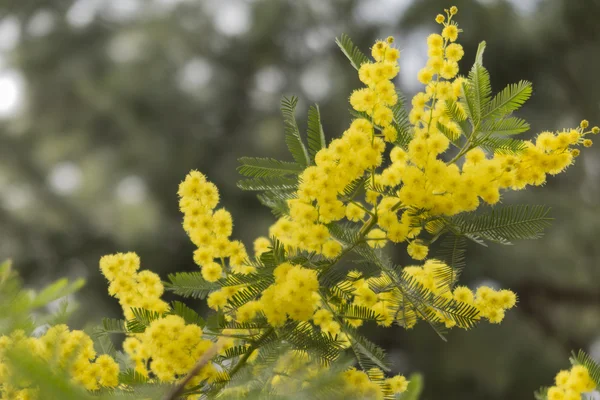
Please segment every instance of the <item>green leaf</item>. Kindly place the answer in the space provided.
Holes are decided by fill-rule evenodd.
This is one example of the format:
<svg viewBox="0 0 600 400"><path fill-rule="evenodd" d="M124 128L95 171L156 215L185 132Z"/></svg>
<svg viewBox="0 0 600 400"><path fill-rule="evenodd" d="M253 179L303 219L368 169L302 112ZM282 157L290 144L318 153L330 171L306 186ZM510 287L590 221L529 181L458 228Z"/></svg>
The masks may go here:
<svg viewBox="0 0 600 400"><path fill-rule="evenodd" d="M308 152L301 138L297 123L295 117L295 110L298 102L298 98L294 96L290 98L284 97L281 102L281 111L284 119L285 135L285 141L289 150L297 164L304 168L310 164L310 160Z"/></svg>
<svg viewBox="0 0 600 400"><path fill-rule="evenodd" d="M269 158L242 157L238 161L242 164L237 168L239 173L245 176L257 178L266 177L275 177L293 175L297 175L304 169L295 163L282 161Z"/></svg>
<svg viewBox="0 0 600 400"><path fill-rule="evenodd" d="M107 318L103 318L102 322L102 326L101 328L103 333L108 334L116 333L125 334L126 332L126 323L124 320L120 319Z"/></svg>
<svg viewBox="0 0 600 400"><path fill-rule="evenodd" d="M271 212L278 218L289 214L289 210L288 201L290 199L296 198L296 192L291 190L279 191L268 191L257 195L258 200L265 206L271 209Z"/></svg>
<svg viewBox="0 0 600 400"><path fill-rule="evenodd" d="M492 153L504 154L517 155L523 152L527 147L526 142L521 140L509 138L501 137L487 137L476 141L476 146L479 146L485 150Z"/></svg>
<svg viewBox="0 0 600 400"><path fill-rule="evenodd" d="M343 331L347 335L358 362L362 369L366 371L372 368L379 368L385 371L390 371L390 367L386 361L385 351L380 347L363 336L359 334L357 330L344 323L342 326Z"/></svg>
<svg viewBox="0 0 600 400"><path fill-rule="evenodd" d="M130 368L119 374L119 383L126 385L140 385L144 384L148 382L148 378L134 370Z"/></svg>
<svg viewBox="0 0 600 400"><path fill-rule="evenodd" d="M165 283L165 288L168 290L173 292L178 295L185 297L189 297L203 299L212 291L220 288L220 285L205 281L200 272L180 272L173 274L169 274L168 278L171 283Z"/></svg>
<svg viewBox="0 0 600 400"><path fill-rule="evenodd" d="M495 119L507 115L520 108L530 97L532 93L532 83L523 80L515 84L509 84L500 92L495 96L487 106L482 116L482 119Z"/></svg>
<svg viewBox="0 0 600 400"><path fill-rule="evenodd" d="M314 161L316 153L321 149L326 147L326 141L321 121L319 106L316 103L314 106L310 106L308 113L308 123L307 136L310 158Z"/></svg>
<svg viewBox="0 0 600 400"><path fill-rule="evenodd" d="M348 35L342 34L340 38L336 38L336 43L341 50L346 56L349 60L352 66L357 70L359 69L362 64L369 62L368 57L356 46L354 44Z"/></svg>
<svg viewBox="0 0 600 400"><path fill-rule="evenodd" d="M198 313L189 307L185 304L179 301L174 301L172 304L172 309L170 313L174 315L177 315L183 318L187 324L194 324L199 326L204 327L206 323L202 317L200 317Z"/></svg>
<svg viewBox="0 0 600 400"><path fill-rule="evenodd" d="M465 95L468 96L468 100L473 106L473 113L471 117L476 126L482 119L482 115L487 106L490 101L492 91L489 73L481 64L475 63L469 73L468 82L470 89Z"/></svg>
<svg viewBox="0 0 600 400"><path fill-rule="evenodd" d="M393 125L397 132L397 137L394 144L403 148L406 149L412 138L411 130L412 126L409 121L407 110L405 106L406 99L401 91L397 89L397 103L391 107L393 114Z"/></svg>
<svg viewBox="0 0 600 400"><path fill-rule="evenodd" d="M319 362L325 365L329 365L337 359L343 350L344 346L342 341L330 336L328 336L320 332L320 328L317 328L310 323L304 322L288 321L279 331L280 338L286 341L296 350L300 350L308 352L315 355Z"/></svg>
<svg viewBox="0 0 600 400"><path fill-rule="evenodd" d="M462 90L462 94L460 102L465 110L473 125L476 124L475 120L481 117L478 113L478 109L476 103L476 99L472 85L467 82L463 82L461 86Z"/></svg>
<svg viewBox="0 0 600 400"><path fill-rule="evenodd" d="M423 389L423 376L418 373L414 373L408 378L409 382L406 392L402 393L399 400L419 400Z"/></svg>
<svg viewBox="0 0 600 400"><path fill-rule="evenodd" d="M349 304L343 304L337 312L338 316L342 318L349 319L359 319L365 321L376 321L382 319L381 315L376 313L370 308L362 306L358 306Z"/></svg>
<svg viewBox="0 0 600 400"><path fill-rule="evenodd" d="M296 190L298 185L298 178L276 177L264 177L262 178L256 178L241 180L237 182L238 189L239 188L246 191L277 191L284 190L289 191Z"/></svg>
<svg viewBox="0 0 600 400"><path fill-rule="evenodd" d="M475 63L481 65L483 64L483 54L485 50L486 46L486 43L487 42L483 41L479 43L475 59Z"/></svg>
<svg viewBox="0 0 600 400"><path fill-rule="evenodd" d="M46 287L40 292L37 294L31 304L31 308L36 308L44 306L53 301L78 291L85 283L85 279L79 279L71 283L65 278L58 280Z"/></svg>
<svg viewBox="0 0 600 400"><path fill-rule="evenodd" d="M154 321L161 318L162 314L158 312L154 311L147 310L142 308L133 308L132 306L131 310L134 316L133 319L127 321L127 331L134 333L143 333L148 326Z"/></svg>
<svg viewBox="0 0 600 400"><path fill-rule="evenodd" d="M521 133L525 132L529 130L530 126L526 121L520 118L514 117L510 117L505 119L493 120L488 120L484 122L481 128L480 133L483 137L488 137L492 135L512 135Z"/></svg>
<svg viewBox="0 0 600 400"><path fill-rule="evenodd" d="M452 223L458 228L458 233L478 237L502 244L510 244L510 240L529 239L536 239L541 237L545 228L550 226L552 219L549 215L550 209L549 207L542 205L533 206L529 205L512 205L510 206L502 206L494 208L489 213L476 215L467 214L458 216L452 219Z"/></svg>
<svg viewBox="0 0 600 400"><path fill-rule="evenodd" d="M466 238L462 235L451 232L443 237L440 243L439 249L436 254L436 258L444 262L455 270L457 274L463 269L465 265L467 244Z"/></svg>
<svg viewBox="0 0 600 400"><path fill-rule="evenodd" d="M534 396L535 400L548 400L547 395L547 393L549 388L547 387L543 387L541 388L535 392L534 391Z"/></svg>

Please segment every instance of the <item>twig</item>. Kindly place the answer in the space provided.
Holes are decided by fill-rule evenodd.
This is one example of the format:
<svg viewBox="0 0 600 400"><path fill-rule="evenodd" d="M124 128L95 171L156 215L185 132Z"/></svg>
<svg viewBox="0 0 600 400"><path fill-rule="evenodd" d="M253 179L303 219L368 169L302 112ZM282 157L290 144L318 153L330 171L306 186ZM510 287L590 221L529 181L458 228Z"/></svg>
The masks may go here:
<svg viewBox="0 0 600 400"><path fill-rule="evenodd" d="M173 400L177 399L180 394L184 391L186 385L199 373L202 368L208 364L213 357L217 354L219 346L215 344L205 352L190 371L186 377L181 381L165 396L164 400Z"/></svg>

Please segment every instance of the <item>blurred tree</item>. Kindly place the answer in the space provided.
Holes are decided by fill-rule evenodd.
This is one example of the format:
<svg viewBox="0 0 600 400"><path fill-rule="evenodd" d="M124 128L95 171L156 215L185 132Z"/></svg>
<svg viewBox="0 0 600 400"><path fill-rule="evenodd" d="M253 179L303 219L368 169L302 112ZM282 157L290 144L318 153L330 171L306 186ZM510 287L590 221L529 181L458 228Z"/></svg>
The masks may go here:
<svg viewBox="0 0 600 400"><path fill-rule="evenodd" d="M191 168L203 170L221 188L224 203L238 223L235 234L249 245L255 235L266 232L272 218L252 195L236 190L235 160L242 156L278 156L285 152L278 102L283 94L299 94L303 114L310 102L319 101L328 138L340 134L349 121L345 99L357 84L356 74L335 47L334 37L347 32L363 50L376 38L395 34L403 51L401 80L409 97L415 89L415 72L425 62L425 35L436 27L431 17L450 4L445 0L396 1L189 0L5 0L0 3L0 32L13 31L18 40L4 55L5 64L23 78L25 91L20 112L0 120L0 259L11 255L25 280L37 286L60 275L86 276L89 284L82 293L80 323L95 322L109 311L116 315L118 308L106 295L106 286L96 267L100 255L118 251L137 250L145 267L165 275L171 271L193 269L192 248L181 229L176 193L177 184ZM553 206L557 222L543 240L509 248L469 246L468 264L463 276L466 283L477 284L482 276L520 292L520 307L500 326L483 326L470 333L453 332L445 344L423 325L412 332L372 330L403 371L421 370L427 379L423 399L525 399L566 362L565 354L573 346L589 347L597 338L599 294L595 286L600 249L595 243L600 229L600 158L597 150L587 151L567 175L549 180L547 187L508 197L502 201L535 203L536 197ZM479 40L489 42L484 61L492 76L494 90L524 78L534 82L534 96L521 115L531 121L534 133L573 125L583 118L600 124L600 81L595 78L600 56L600 33L597 27L599 0L495 1L457 0L466 56L461 65L463 71L470 67ZM394 255L401 262L409 262L400 248Z"/></svg>

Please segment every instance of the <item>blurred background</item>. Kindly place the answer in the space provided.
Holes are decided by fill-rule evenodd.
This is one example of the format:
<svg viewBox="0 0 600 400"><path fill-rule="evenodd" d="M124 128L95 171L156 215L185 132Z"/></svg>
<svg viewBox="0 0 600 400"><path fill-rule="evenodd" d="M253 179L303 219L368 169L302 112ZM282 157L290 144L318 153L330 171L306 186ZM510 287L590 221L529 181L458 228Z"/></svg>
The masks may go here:
<svg viewBox="0 0 600 400"><path fill-rule="evenodd" d="M521 115L530 121L534 132L576 126L583 117L600 125L600 0L304 0L0 0L0 259L11 257L30 288L62 276L87 278L88 284L76 297L80 305L73 325L98 324L102 316L119 316L118 303L107 296L106 285L97 268L100 255L121 251L137 251L145 268L158 272L164 279L169 272L196 269L192 259L193 247L181 229L176 192L178 183L191 168L202 170L220 187L223 205L234 215L235 235L250 246L253 238L266 232L274 217L254 197L235 188L237 158L244 156L287 157L279 106L281 96L295 94L300 97L299 120L303 122L308 104L319 102L328 139L341 134L349 122L347 97L359 83L355 72L333 42L342 33L348 33L365 52L375 39L394 35L401 50L401 72L397 82L408 97L421 88L415 76L426 60L426 35L439 29L432 18L450 4L459 6L458 20L464 33L459 40L467 51L460 68L465 73L472 64L478 41L487 40L484 64L490 70L494 91L523 78L534 82L534 94ZM520 303L499 327L482 324L470 332L455 330L444 344L425 323L408 332L398 328L371 331L371 337L388 350L397 370L424 372L427 381L423 399L529 399L540 385L549 385L556 371L567 366L570 349L583 348L600 358L600 151L593 147L585 151L567 173L549 180L546 186L503 196L503 203L542 203L551 205L556 222L543 239L508 247L471 245L462 282L474 287L484 282L514 289L520 296ZM403 245L390 250L398 260L407 262Z"/></svg>

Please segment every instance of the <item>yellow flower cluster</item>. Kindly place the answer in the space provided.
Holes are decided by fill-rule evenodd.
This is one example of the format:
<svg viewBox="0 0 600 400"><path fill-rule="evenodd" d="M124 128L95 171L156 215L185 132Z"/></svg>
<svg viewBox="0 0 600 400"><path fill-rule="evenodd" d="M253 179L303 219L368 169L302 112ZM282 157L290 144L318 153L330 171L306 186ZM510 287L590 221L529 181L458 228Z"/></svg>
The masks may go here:
<svg viewBox="0 0 600 400"><path fill-rule="evenodd" d="M312 316L320 301L320 297L318 293L319 285L316 271L285 262L279 265L274 271L275 282L262 293L260 300L248 302L237 310L236 321L245 322L252 320L259 311L265 315L269 324L273 326L282 326L286 321L288 317L296 321L308 321Z"/></svg>
<svg viewBox="0 0 600 400"><path fill-rule="evenodd" d="M596 385L590 377L588 369L582 365L575 365L569 370L563 370L558 373L555 378L555 386L549 388L547 394L548 400L580 400L583 393L592 391L596 389Z"/></svg>
<svg viewBox="0 0 600 400"><path fill-rule="evenodd" d="M392 141L396 139L397 133L393 125L393 113L390 107L396 104L398 99L394 84L391 81L399 71L398 63L399 51L390 46L391 39L387 41L379 41L373 47L372 52L375 62L362 64L359 71L359 77L367 87L354 92L349 101L357 111L364 112L371 120L360 118L353 121L349 129L344 132L341 138L333 140L327 147L320 150L315 157L315 165L307 168L300 176L300 183L297 193L297 198L289 201L290 215L279 220L271 227L270 233L290 248L313 251L328 258L334 258L340 254L342 247L340 243L331 238L325 224L347 218L353 221L361 220L365 214L364 208L359 204L339 197L350 183L363 176L366 170L373 170L383 162L382 154L385 149L385 140ZM381 137L376 137L374 131L374 123L382 130Z"/></svg>
<svg viewBox="0 0 600 400"><path fill-rule="evenodd" d="M384 399L406 391L408 386L408 382L404 376L398 375L386 379L383 371L377 368L373 368L365 372L351 368L343 373L343 377L345 382L347 391L346 395L351 398L378 399Z"/></svg>
<svg viewBox="0 0 600 400"><path fill-rule="evenodd" d="M498 324L504 319L505 311L514 307L517 301L517 297L515 293L510 290L504 289L498 291L486 286L480 286L474 295L469 288L462 286L454 288L453 295L454 300L469 304L478 309L480 317L486 318L489 322Z"/></svg>
<svg viewBox="0 0 600 400"><path fill-rule="evenodd" d="M214 211L219 201L219 193L217 187L212 183L207 181L205 176L197 171L191 171L180 185L178 192L180 199L179 205L181 210L184 214L183 227L192 241L198 248L194 253L194 260L201 268L203 278L210 282L215 282L223 276L225 265L225 258L229 258L229 265L232 272L246 274L254 271L254 267L247 264L248 256L245 246L239 241L232 241L228 238L232 235L233 224L231 214L223 208Z"/></svg>
<svg viewBox="0 0 600 400"><path fill-rule="evenodd" d="M214 344L210 340L202 339L203 331L197 324L186 324L182 317L174 315L168 315L152 322L143 333L127 338L123 345L125 351L136 365L136 371L147 377L150 371L163 382L172 382L188 373L198 360ZM208 363L194 379L192 385L213 378L218 371L212 363Z"/></svg>
<svg viewBox="0 0 600 400"><path fill-rule="evenodd" d="M140 260L137 254L130 252L103 256L100 261L100 268L103 274L110 283L109 288L109 294L118 299L123 309L126 319L131 319L134 317L131 308L140 308L161 313L166 312L169 308L168 304L161 299L164 289L163 285L158 275L148 270L138 271L140 267Z"/></svg>
<svg viewBox="0 0 600 400"><path fill-rule="evenodd" d="M475 294L468 288L461 286L451 289L454 282L452 268L440 261L431 258L422 266L408 266L403 269L421 288L445 300L454 300L470 305L479 311L475 319L485 318L492 323L500 323L504 317L505 311L515 306L517 299L515 293L509 290L497 290L484 286L478 288ZM417 311L409 298L405 299L401 291L397 288L390 289L392 282L389 276L381 276L364 279L359 272L351 271L348 275L347 280L337 284L342 288L352 288L352 304L373 310L378 316L377 323L382 326L390 326L395 321L406 328L412 328L418 320L424 318L423 310ZM434 315L433 319L445 324L448 329L457 325L457 321L440 311L431 309ZM315 313L313 320L317 325L331 321L331 314L322 309ZM346 319L345 322L356 327L362 325L362 319ZM468 327L458 325L463 328Z"/></svg>
<svg viewBox="0 0 600 400"><path fill-rule="evenodd" d="M361 65L359 71L359 79L368 87L361 89L355 90L350 97L350 102L353 108L360 112L365 112L375 124L382 128L383 135L387 141L392 142L396 139L397 133L395 129L392 125L394 115L391 107L397 103L398 98L394 84L390 81L399 73L398 59L400 55L399 50L390 46L394 39L390 37L385 41L377 41L372 48L372 55L375 61L374 63L368 62Z"/></svg>
<svg viewBox="0 0 600 400"><path fill-rule="evenodd" d="M11 371L6 359L6 351L11 350L22 350L47 362L68 373L74 382L91 391L97 390L104 386L110 388L118 386L119 365L108 355L97 355L90 337L83 332L78 330L70 331L66 325L57 325L50 328L40 337L29 337L21 330L14 331L10 336L0 336L0 398L13 399L36 399L40 397L36 387L36 382L27 380L19 380L19 387L11 386Z"/></svg>

